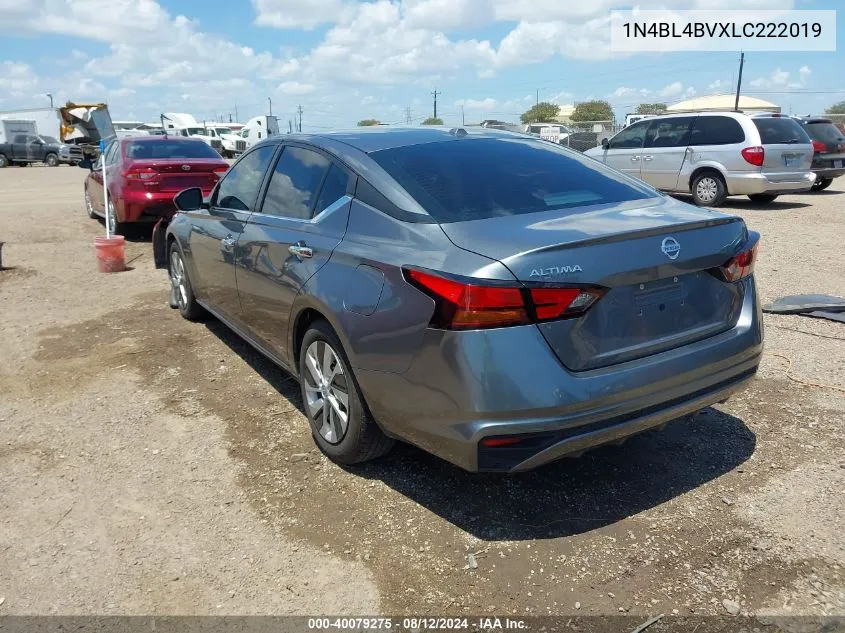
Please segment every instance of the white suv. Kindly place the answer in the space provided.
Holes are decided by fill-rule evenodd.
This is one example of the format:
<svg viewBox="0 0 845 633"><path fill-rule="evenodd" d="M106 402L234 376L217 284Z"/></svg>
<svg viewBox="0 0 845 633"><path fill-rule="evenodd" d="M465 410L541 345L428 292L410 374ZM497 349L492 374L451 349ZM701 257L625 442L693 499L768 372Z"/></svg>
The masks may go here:
<svg viewBox="0 0 845 633"><path fill-rule="evenodd" d="M718 206L730 195L747 195L756 202L771 202L781 193L810 190L816 177L810 170L813 156L811 140L801 125L789 117L776 114L749 115L738 112L707 112L656 116L630 125L610 139L603 139L601 146L585 151L588 155L628 174L638 177L654 187L668 192L691 193L696 204L703 206Z"/></svg>

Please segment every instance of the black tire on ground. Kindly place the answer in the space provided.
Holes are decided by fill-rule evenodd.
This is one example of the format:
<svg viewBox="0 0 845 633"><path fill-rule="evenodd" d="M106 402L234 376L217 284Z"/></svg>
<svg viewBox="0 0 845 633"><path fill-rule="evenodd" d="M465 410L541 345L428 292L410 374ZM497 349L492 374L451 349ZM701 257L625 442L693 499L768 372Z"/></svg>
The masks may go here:
<svg viewBox="0 0 845 633"><path fill-rule="evenodd" d="M44 161L48 166L52 167L56 167L60 164L57 155L54 153L48 153L45 157Z"/></svg>
<svg viewBox="0 0 845 633"><path fill-rule="evenodd" d="M823 190L827 188L832 184L833 180L832 178L823 178L816 180L810 191L819 191Z"/></svg>
<svg viewBox="0 0 845 633"><path fill-rule="evenodd" d="M696 205L708 207L719 206L724 202L727 196L727 191L725 183L721 175L715 171L704 171L696 175L691 185L691 194Z"/></svg>
<svg viewBox="0 0 845 633"><path fill-rule="evenodd" d="M105 222L112 222L110 234L115 235L122 235L127 236L132 223L127 223L119 221L117 217L117 210L110 196L108 207L108 212L106 213Z"/></svg>
<svg viewBox="0 0 845 633"><path fill-rule="evenodd" d="M778 196L778 194L750 194L748 197L751 201L759 203L769 203L774 201Z"/></svg>
<svg viewBox="0 0 845 633"><path fill-rule="evenodd" d="M174 240L170 246L168 261L168 272L171 283L171 295L176 301L176 306L183 317L188 320L195 321L202 319L206 314L205 309L196 301L180 249Z"/></svg>
<svg viewBox="0 0 845 633"><path fill-rule="evenodd" d="M377 425L367 407L342 345L330 325L323 319L314 322L304 336L300 350L299 367L299 379L304 412L309 421L314 439L321 451L334 462L347 465L368 461L388 453L394 445L394 440L386 436ZM308 366L308 351L315 343L317 351L327 344L334 354L333 376L326 386L326 393L335 394L339 391L346 394L346 428L333 441L323 436L320 429L330 421L323 417L321 408L313 416L308 394L315 398L321 398L324 406L331 406L327 397L316 392L314 372ZM335 429L341 426L339 414L334 413ZM343 408L342 399L333 396L339 407ZM319 368L324 368L324 356L320 355Z"/></svg>
<svg viewBox="0 0 845 633"><path fill-rule="evenodd" d="M10 165L11 164L9 160L4 154L0 154L0 168L4 168Z"/></svg>

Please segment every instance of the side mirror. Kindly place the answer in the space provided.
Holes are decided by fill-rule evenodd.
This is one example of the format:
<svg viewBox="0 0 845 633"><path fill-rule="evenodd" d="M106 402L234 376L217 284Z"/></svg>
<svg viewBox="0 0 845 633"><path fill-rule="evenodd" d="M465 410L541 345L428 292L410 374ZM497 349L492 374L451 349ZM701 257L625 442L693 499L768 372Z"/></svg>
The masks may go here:
<svg viewBox="0 0 845 633"><path fill-rule="evenodd" d="M178 210L183 211L195 211L201 209L203 206L203 197L202 190L196 186L179 192L174 198L174 203Z"/></svg>
<svg viewBox="0 0 845 633"><path fill-rule="evenodd" d="M606 137L601 140L601 145L605 150L609 149L609 141Z"/></svg>
<svg viewBox="0 0 845 633"><path fill-rule="evenodd" d="M89 169L89 171L93 171L93 167L94 167L93 161L89 158L84 158L84 159L78 162L77 165L82 168Z"/></svg>

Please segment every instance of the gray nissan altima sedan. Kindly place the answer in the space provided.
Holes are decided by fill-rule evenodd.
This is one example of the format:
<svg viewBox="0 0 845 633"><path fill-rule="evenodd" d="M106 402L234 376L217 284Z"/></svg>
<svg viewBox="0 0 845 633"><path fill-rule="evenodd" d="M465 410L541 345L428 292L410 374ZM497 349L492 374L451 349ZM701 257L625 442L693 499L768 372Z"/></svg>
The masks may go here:
<svg viewBox="0 0 845 633"><path fill-rule="evenodd" d="M347 132L277 136L256 145L239 158L205 201L197 188L177 195L178 213L166 231L173 304L189 320L211 313L300 382L304 410L319 448L332 460L349 465L384 455L396 439L410 442L469 471L523 471L607 442L615 442L725 399L754 376L762 355L763 329L753 273L758 237L737 217L679 202L586 156L540 139L490 129L380 128Z"/></svg>

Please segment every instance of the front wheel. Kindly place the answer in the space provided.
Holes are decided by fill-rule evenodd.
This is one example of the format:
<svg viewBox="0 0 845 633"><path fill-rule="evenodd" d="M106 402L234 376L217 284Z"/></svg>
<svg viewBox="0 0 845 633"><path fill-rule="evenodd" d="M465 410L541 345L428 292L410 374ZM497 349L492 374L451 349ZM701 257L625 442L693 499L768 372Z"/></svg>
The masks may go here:
<svg viewBox="0 0 845 633"><path fill-rule="evenodd" d="M10 162L8 158L3 154L0 154L0 168L4 168L8 166L9 166Z"/></svg>
<svg viewBox="0 0 845 633"><path fill-rule="evenodd" d="M365 404L352 370L339 339L326 321L316 321L304 336L300 350L299 367L299 377L304 411L309 421L314 439L321 451L335 462L348 465L367 461L385 454L392 448L394 442L382 432L373 419Z"/></svg>
<svg viewBox="0 0 845 633"><path fill-rule="evenodd" d="M778 195L776 194L750 194L748 197L751 201L759 203L770 203L777 199Z"/></svg>
<svg viewBox="0 0 845 633"><path fill-rule="evenodd" d="M45 158L45 162L48 166L52 167L56 167L59 165L59 161L57 155L53 153L48 153Z"/></svg>
<svg viewBox="0 0 845 633"><path fill-rule="evenodd" d="M171 298L170 303L171 307L178 308L181 314L185 319L193 321L198 320L205 315L205 311L195 298L180 249L174 240L170 247L168 270L171 284Z"/></svg>
<svg viewBox="0 0 845 633"><path fill-rule="evenodd" d="M727 197L727 190L723 179L717 172L707 171L697 176L692 183L691 191L695 204L699 206L711 207L721 205Z"/></svg>
<svg viewBox="0 0 845 633"><path fill-rule="evenodd" d="M823 178L816 180L810 191L820 191L828 188L832 184L833 180L832 178Z"/></svg>

